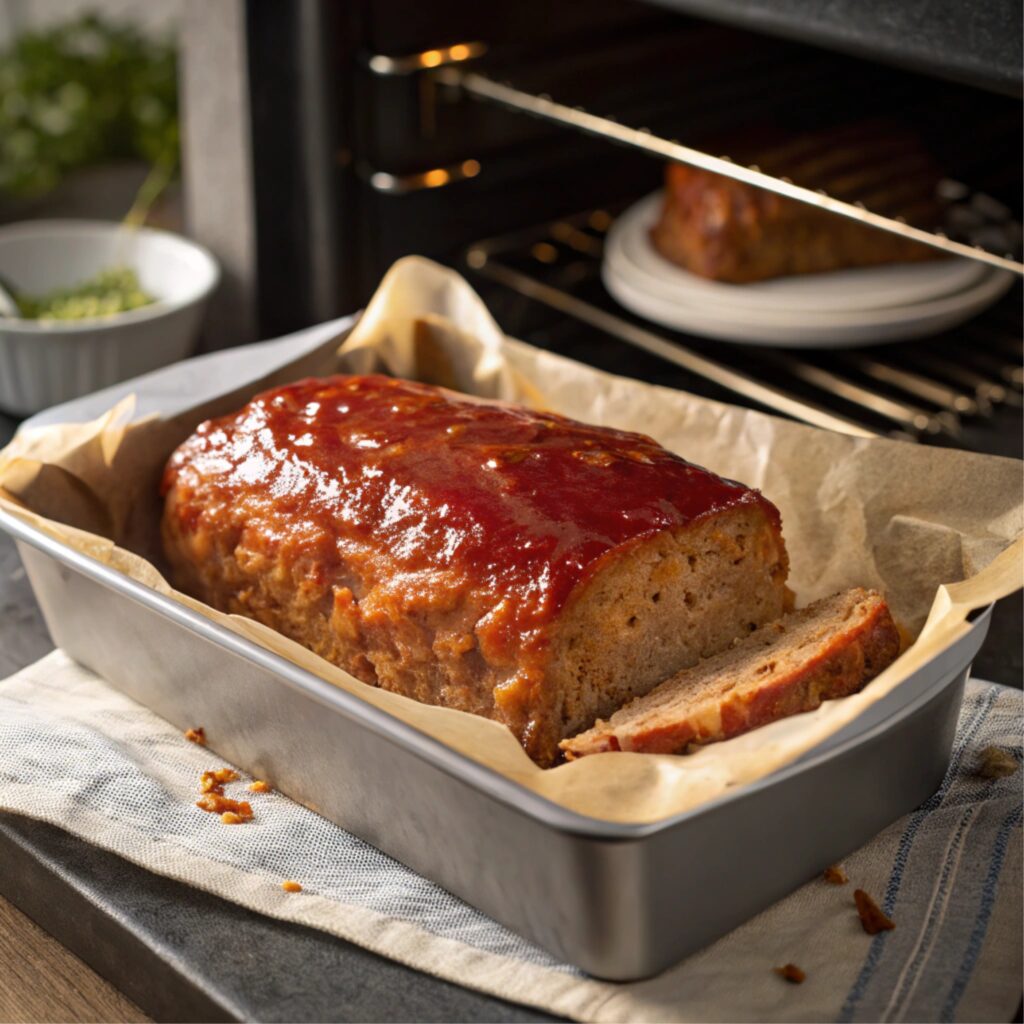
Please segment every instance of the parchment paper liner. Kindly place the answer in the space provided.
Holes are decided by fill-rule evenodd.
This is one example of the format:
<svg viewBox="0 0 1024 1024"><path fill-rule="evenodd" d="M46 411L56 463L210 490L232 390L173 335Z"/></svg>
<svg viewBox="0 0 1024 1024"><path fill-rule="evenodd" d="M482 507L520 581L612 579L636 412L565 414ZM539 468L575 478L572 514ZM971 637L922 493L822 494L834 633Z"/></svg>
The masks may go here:
<svg viewBox="0 0 1024 1024"><path fill-rule="evenodd" d="M130 421L133 402L127 398L94 423L40 428L20 435L0 454L0 506L56 538L199 611L539 793L580 813L616 822L651 822L685 811L786 765L840 729L966 632L965 615L1022 585L1022 471L1018 461L884 440L853 438L610 375L505 338L469 285L452 271L416 257L394 265L354 330L338 349L334 340L261 381L173 418ZM157 479L168 454L203 418L237 408L258 388L313 373L380 370L553 410L585 421L645 432L692 461L759 488L780 507L792 563L790 582L802 604L857 583L885 591L897 617L917 640L896 663L858 694L686 756L602 754L543 771L532 763L506 728L473 715L429 706L368 686L275 632L245 618L224 615L170 588L159 570Z"/></svg>

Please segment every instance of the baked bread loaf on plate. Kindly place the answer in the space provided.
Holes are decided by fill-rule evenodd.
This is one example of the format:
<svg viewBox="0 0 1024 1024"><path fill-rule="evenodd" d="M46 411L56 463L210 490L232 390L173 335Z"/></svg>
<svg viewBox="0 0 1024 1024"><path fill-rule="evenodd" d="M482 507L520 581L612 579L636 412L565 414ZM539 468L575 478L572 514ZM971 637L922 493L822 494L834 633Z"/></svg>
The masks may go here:
<svg viewBox="0 0 1024 1024"><path fill-rule="evenodd" d="M645 753L682 753L690 746L724 740L787 716L817 708L823 701L855 693L893 661L900 651L900 636L884 599L877 592L856 588L819 601L755 630L728 650L685 669L587 731L561 743L568 758L609 751L629 751Z"/></svg>
<svg viewBox="0 0 1024 1024"><path fill-rule="evenodd" d="M664 203L659 220L651 230L652 243L664 257L695 274L718 281L741 284L779 277L898 262L913 262L941 257L937 250L786 197L707 171L677 163L666 167ZM850 201L863 201L868 209L931 226L941 215L934 192L942 175L932 159L913 138L891 130L813 136L752 154L748 160L774 176L787 176L800 185Z"/></svg>
<svg viewBox="0 0 1024 1024"><path fill-rule="evenodd" d="M171 457L164 475L163 541L177 586L221 610L250 616L281 632L368 683L430 703L480 714L507 724L536 762L546 766L559 756L557 744L684 667L728 647L734 638L778 617L786 608L788 562L777 510L759 492L688 463L643 435L610 430L383 376L337 376L300 382L259 395L238 412L203 424Z"/></svg>

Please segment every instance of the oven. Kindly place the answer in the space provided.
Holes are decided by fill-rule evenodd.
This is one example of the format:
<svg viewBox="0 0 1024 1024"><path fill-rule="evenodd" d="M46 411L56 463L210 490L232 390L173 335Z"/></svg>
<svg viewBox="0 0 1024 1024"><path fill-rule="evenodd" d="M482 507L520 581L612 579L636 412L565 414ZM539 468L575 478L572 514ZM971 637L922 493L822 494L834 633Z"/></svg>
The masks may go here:
<svg viewBox="0 0 1024 1024"><path fill-rule="evenodd" d="M608 370L846 431L1020 456L1022 361L1019 283L994 307L955 329L901 344L832 350L723 343L654 324L621 307L602 284L602 251L617 213L660 184L667 160L696 164L1020 276L1021 14L1017 4L812 2L705 0L479 3L457 0L431 3L233 0L188 6L184 37L185 165L189 230L219 256L228 276L211 319L208 344L221 346L279 334L361 307L394 259L415 252L456 266L479 288L507 333ZM942 229L896 215L887 198L912 170L872 141L894 125L920 139L941 166ZM784 167L768 172L743 160L750 138L816 139L825 158L838 134L854 141L841 167L844 192L810 189Z"/></svg>

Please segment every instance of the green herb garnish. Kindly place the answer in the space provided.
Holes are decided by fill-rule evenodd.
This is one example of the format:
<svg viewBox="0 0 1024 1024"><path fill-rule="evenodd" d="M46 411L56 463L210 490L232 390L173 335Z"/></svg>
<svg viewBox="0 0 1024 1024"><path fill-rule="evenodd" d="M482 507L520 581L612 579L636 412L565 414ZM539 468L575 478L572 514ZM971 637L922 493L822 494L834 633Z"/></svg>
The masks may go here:
<svg viewBox="0 0 1024 1024"><path fill-rule="evenodd" d="M89 15L62 24L23 34L0 54L0 192L20 197L47 194L68 172L80 167L120 159L144 159L147 163L176 168L179 141L178 136L176 57L173 45L148 38L132 26Z"/></svg>
<svg viewBox="0 0 1024 1024"><path fill-rule="evenodd" d="M38 297L17 293L13 296L23 318L43 321L72 320L107 317L152 304L156 299L143 290L134 270L126 267L116 267L101 272L94 277L75 286L55 290Z"/></svg>

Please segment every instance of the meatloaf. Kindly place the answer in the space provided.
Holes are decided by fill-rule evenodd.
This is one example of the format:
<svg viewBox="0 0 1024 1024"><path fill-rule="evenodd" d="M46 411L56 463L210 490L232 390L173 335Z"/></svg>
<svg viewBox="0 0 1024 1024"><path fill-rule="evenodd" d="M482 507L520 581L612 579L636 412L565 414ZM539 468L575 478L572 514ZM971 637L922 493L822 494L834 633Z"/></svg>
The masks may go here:
<svg viewBox="0 0 1024 1024"><path fill-rule="evenodd" d="M653 244L663 256L695 274L722 282L747 283L783 276L899 262L921 261L940 257L937 250L722 175L681 164L671 164L666 168L664 201L660 217L650 233ZM869 128L815 136L750 152L744 159L771 174L851 202L861 201L871 210L931 227L941 218L935 190L941 176L938 166L914 138L892 129Z"/></svg>
<svg viewBox="0 0 1024 1024"><path fill-rule="evenodd" d="M644 753L680 753L694 746L727 739L779 719L816 708L824 701L855 693L893 661L900 650L900 636L884 599L877 592L856 588L819 601L764 626L736 642L733 647L675 675L586 732L561 743L569 759L595 753L623 750Z"/></svg>
<svg viewBox="0 0 1024 1024"><path fill-rule="evenodd" d="M549 765L558 755L558 743L667 677L781 614L787 602L787 558L777 509L759 493L685 461L643 435L589 426L555 415L466 398L438 388L380 376L338 376L305 380L261 394L238 412L205 423L171 456L164 475L163 543L178 586L220 610L252 617L295 640L365 682L422 701L483 715L507 724L538 764Z"/></svg>

